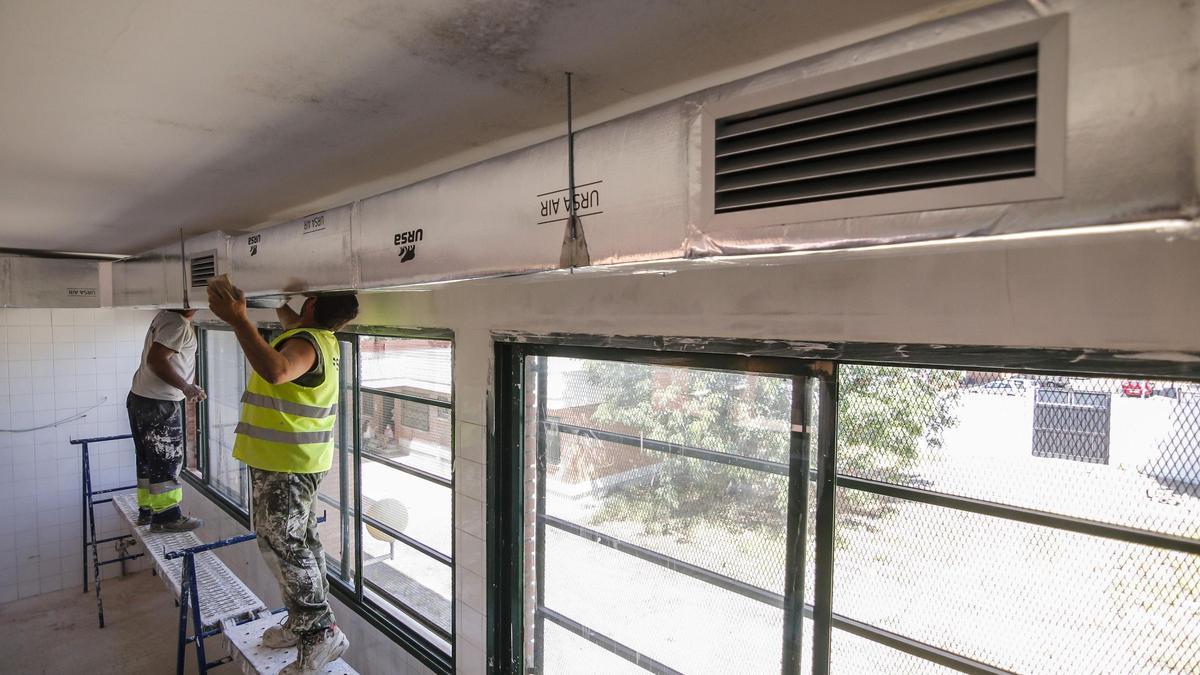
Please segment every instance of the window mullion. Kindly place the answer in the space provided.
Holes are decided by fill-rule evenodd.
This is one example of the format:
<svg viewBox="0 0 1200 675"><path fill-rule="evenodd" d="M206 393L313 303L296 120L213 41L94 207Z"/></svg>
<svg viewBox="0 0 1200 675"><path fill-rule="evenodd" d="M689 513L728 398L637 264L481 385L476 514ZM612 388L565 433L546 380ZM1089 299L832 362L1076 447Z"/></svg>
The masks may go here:
<svg viewBox="0 0 1200 675"><path fill-rule="evenodd" d="M360 390L361 380L361 355L360 339L356 336L353 345L353 366L354 402L353 411L354 419L353 468L354 474L353 499L355 530L355 569L354 590L357 602L363 603L363 572L362 476L361 429L360 416L361 394Z"/></svg>
<svg viewBox="0 0 1200 675"><path fill-rule="evenodd" d="M811 413L810 378L795 375L792 379L788 489L787 540L785 571L785 606L782 667L782 675L798 675L801 671L803 648L803 613L805 601L806 555L808 520L810 428Z"/></svg>
<svg viewBox="0 0 1200 675"><path fill-rule="evenodd" d="M817 465L815 528L815 580L813 606L813 624L812 675L829 675L832 621L832 597L834 568L837 417L839 403L838 394L838 365L830 362L827 367L820 369L819 412L817 439Z"/></svg>

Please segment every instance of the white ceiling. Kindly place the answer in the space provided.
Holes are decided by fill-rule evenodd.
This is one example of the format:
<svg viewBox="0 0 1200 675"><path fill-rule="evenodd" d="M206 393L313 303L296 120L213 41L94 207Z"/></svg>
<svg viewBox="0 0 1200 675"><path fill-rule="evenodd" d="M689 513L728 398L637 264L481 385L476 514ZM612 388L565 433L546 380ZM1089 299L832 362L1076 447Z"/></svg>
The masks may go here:
<svg viewBox="0 0 1200 675"><path fill-rule="evenodd" d="M461 0L0 0L0 248L134 253L187 233L219 229L234 231L310 213L562 133L565 69L577 72L576 115L594 122L876 32L978 5L980 1L894 0L611 0L605 1Z"/></svg>

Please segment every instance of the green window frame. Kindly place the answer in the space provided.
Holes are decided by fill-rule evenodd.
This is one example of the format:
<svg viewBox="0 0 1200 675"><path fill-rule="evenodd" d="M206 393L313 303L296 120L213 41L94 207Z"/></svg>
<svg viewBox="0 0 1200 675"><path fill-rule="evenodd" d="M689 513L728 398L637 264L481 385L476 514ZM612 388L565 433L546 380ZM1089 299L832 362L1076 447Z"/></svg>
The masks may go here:
<svg viewBox="0 0 1200 675"><path fill-rule="evenodd" d="M454 672L455 580L453 548L454 506L453 460L454 454L454 413L452 377L453 332L441 330L408 330L355 327L337 334L342 350L342 386L335 474L325 477L319 497L325 519L321 529L336 536L323 536L331 593L362 618L437 673ZM435 379L444 380L444 391L429 392L363 381L363 344L382 340L441 345L450 357L439 362ZM372 487L364 494L364 466L369 486L386 486L396 480L442 492L446 532L434 543L411 530L423 530L419 521L404 525L385 509L377 509ZM251 528L248 500L231 499L228 490L213 481L216 448L209 427L209 403L198 405L196 467L182 472L183 479L245 527ZM430 446L429 435L439 433L447 455L430 465L363 436L364 426L373 431L363 411L384 400L393 423L380 425L391 441L412 431L418 435L407 443L419 450ZM431 599L441 608L433 619L394 588L420 590L420 574L406 575L405 564L417 561L427 575L431 567L449 574L444 597L418 592L416 597ZM203 323L197 327L199 350L197 364L200 386L209 391L212 358L209 352L214 334L232 334L227 326ZM259 331L268 341L281 332L277 324L260 324ZM369 572L383 569L383 576ZM387 554L378 550L386 544Z"/></svg>

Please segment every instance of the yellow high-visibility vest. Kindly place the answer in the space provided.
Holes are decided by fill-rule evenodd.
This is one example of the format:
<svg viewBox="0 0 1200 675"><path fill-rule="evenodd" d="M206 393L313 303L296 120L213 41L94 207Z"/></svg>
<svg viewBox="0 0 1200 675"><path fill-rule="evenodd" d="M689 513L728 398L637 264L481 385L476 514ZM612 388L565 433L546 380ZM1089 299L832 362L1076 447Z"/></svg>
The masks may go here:
<svg viewBox="0 0 1200 675"><path fill-rule="evenodd" d="M256 373L251 375L242 399L242 408L232 457L252 467L263 470L293 473L316 473L331 469L335 444L337 405L339 394L339 345L334 333L324 329L300 328L284 332L270 344L273 348L302 332L312 337L323 365L324 379L320 384L309 387L290 382L272 386Z"/></svg>

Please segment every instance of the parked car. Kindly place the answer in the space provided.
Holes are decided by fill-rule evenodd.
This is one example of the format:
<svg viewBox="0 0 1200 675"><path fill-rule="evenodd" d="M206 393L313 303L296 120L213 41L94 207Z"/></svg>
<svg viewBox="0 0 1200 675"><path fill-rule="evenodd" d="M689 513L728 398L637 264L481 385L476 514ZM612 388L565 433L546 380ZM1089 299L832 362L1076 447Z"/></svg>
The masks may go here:
<svg viewBox="0 0 1200 675"><path fill-rule="evenodd" d="M991 381L968 389L970 392L1014 396L1029 396L1039 389L1046 389L1065 390L1069 388L1067 382L1061 380L1047 379L1039 379L1020 377L1010 377L1004 379Z"/></svg>

